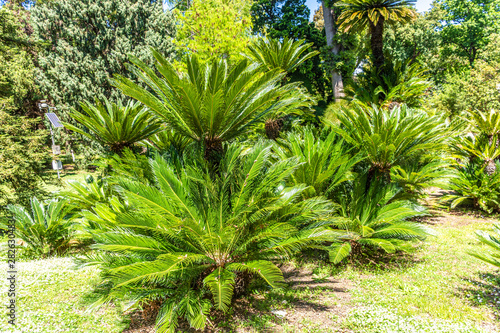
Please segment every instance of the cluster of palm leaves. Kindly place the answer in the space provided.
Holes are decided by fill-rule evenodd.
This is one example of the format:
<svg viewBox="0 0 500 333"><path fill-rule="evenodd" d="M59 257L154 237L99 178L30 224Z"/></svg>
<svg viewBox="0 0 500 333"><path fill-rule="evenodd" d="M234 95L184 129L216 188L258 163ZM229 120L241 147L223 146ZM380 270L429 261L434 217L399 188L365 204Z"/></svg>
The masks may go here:
<svg viewBox="0 0 500 333"><path fill-rule="evenodd" d="M498 145L500 138L500 112L492 109L488 114L477 110L466 113L462 130L468 135L461 135L454 138L452 145L452 150L456 159L455 167L457 171L456 177L450 183L450 189L455 192L442 199L449 203L452 208L461 205L483 210L489 213L500 210L500 169L499 164L500 150Z"/></svg>

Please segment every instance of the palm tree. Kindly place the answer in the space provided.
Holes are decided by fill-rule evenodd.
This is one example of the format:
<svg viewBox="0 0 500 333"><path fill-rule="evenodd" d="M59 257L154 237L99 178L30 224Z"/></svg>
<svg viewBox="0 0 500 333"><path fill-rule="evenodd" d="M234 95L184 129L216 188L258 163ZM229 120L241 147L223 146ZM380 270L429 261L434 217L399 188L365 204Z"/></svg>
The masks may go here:
<svg viewBox="0 0 500 333"><path fill-rule="evenodd" d="M161 124L153 119L144 106L139 103L130 101L125 105L112 103L106 99L103 100L95 99L95 105L88 103L81 103L81 107L85 113L78 112L77 110L73 109L70 116L89 130L88 132L69 123L63 123L67 128L80 134L93 141L96 141L104 147L106 147L112 152L120 155L125 148L130 148L136 143L146 139L150 136L162 130Z"/></svg>
<svg viewBox="0 0 500 333"><path fill-rule="evenodd" d="M227 149L225 158L220 161L218 175L211 174L206 163L197 164L193 162L184 168L176 168L159 156L150 162L157 182L151 185L129 177L118 178L122 194L132 208L129 212L117 215L116 228L107 232L96 234L94 250L81 264L97 264L103 269L103 277L113 285L109 293L103 300L125 298L136 304L152 301L164 302L157 318L157 330L163 332L175 332L179 316L185 318L193 328L201 329L205 327L212 299L216 309L226 311L231 303L233 295L243 291L251 276L259 277L272 287L280 287L284 282L282 272L272 261L287 258L293 253L314 241L316 237L314 231L300 231L299 226L310 224L331 208L327 200L316 198L301 201L301 196L304 186L283 187L284 182L294 171L299 162L293 158L271 163L271 147L259 144L250 149L244 149L239 145L233 144Z"/></svg>
<svg viewBox="0 0 500 333"><path fill-rule="evenodd" d="M369 187L374 175L382 176L390 180L391 167L401 165L410 158L422 153L432 151L439 151L445 148L444 144L447 137L448 130L442 118L438 116L428 116L425 112L411 109L404 105L390 110L379 109L375 106L368 108L357 106L352 109L345 109L336 115L339 121L339 125L333 125L333 129L347 141L363 152L370 166L367 183Z"/></svg>
<svg viewBox="0 0 500 333"><path fill-rule="evenodd" d="M365 193L365 181L358 181L350 195L350 198L342 203L341 216L331 227L331 234L335 236L333 244L325 249L329 250L330 260L334 263L339 263L353 252L359 253L367 248L381 249L388 253L393 253L399 250L407 250L413 241L424 239L433 232L421 224L408 220L414 217L427 215L425 208L408 201L394 199L400 191L393 184L385 186L378 182L374 182L370 187L368 193Z"/></svg>
<svg viewBox="0 0 500 333"><path fill-rule="evenodd" d="M73 220L70 214L71 207L66 200L50 200L45 203L40 201L35 197L30 200L30 207L27 209L19 205L10 205L6 207L12 214L16 225L15 232L16 237L21 239L28 252L35 255L44 257L56 254L61 254L69 248L74 231L72 227ZM5 224L1 223L2 228L8 228Z"/></svg>
<svg viewBox="0 0 500 333"><path fill-rule="evenodd" d="M342 7L342 12L339 18L340 28L346 31L364 31L368 29L371 39L371 48L375 67L380 70L385 62L383 51L383 45L384 23L392 24L397 22L404 23L412 20L417 16L415 11L411 6L415 5L416 0L343 0L335 5Z"/></svg>
<svg viewBox="0 0 500 333"><path fill-rule="evenodd" d="M283 77L282 86L288 80L288 76L307 60L320 53L317 51L306 52L314 43L304 44L304 40L294 41L286 37L281 41L274 39L258 39L248 47L248 53L247 57L261 65L264 72L277 70L282 72L287 76ZM301 89L293 93L302 95L299 99L302 103L295 103L286 108L283 108L273 113L269 113L265 118L265 129L267 137L274 140L278 138L282 129L284 124L283 117L293 113L300 113L301 108L311 109L312 103L312 98Z"/></svg>
<svg viewBox="0 0 500 333"><path fill-rule="evenodd" d="M205 158L217 160L223 152L223 143L246 133L268 113L301 102L293 91L298 87L297 83L279 85L285 74L275 70L262 74L257 66L245 60L231 66L224 60L213 60L203 66L194 55L187 58L187 73L178 74L172 65L156 51L152 51L156 61L156 70L161 74L161 78L144 63L135 57L129 59L135 66L129 66L130 70L151 89L147 89L122 76L116 76L112 82L127 95L139 101L150 108L152 112L162 119L178 133L204 145Z"/></svg>

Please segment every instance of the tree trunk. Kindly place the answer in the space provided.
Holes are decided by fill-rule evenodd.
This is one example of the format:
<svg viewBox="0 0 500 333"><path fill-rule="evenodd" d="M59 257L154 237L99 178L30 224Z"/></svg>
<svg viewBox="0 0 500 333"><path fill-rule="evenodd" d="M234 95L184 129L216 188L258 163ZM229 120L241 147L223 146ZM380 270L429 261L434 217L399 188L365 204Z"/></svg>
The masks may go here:
<svg viewBox="0 0 500 333"><path fill-rule="evenodd" d="M372 22L370 22L371 48L375 67L379 70L381 69L385 62L383 50L383 44L384 22L385 19L381 16L375 26Z"/></svg>
<svg viewBox="0 0 500 333"><path fill-rule="evenodd" d="M331 48L331 52L335 55L339 55L341 49L341 45L333 41L335 37L338 28L336 24L337 17L336 17L334 9L326 6L325 1L322 2L324 22L327 44ZM333 95L336 102L340 101L340 99L344 97L343 84L342 77L341 73L335 70L332 70L332 85Z"/></svg>

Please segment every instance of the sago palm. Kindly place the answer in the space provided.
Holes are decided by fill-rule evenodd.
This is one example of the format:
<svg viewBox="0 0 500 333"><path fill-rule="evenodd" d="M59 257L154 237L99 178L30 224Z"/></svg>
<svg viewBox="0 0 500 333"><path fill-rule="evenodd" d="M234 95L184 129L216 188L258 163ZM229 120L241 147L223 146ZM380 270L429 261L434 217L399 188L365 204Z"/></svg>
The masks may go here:
<svg viewBox="0 0 500 333"><path fill-rule="evenodd" d="M328 248L331 262L338 263L349 256L352 252L359 253L369 248L381 249L388 253L393 253L400 250L409 250L413 241L425 239L428 235L432 234L432 230L419 223L408 220L414 217L427 215L426 211L422 206L417 206L410 201L394 200L400 191L393 185L385 186L379 182L373 182L366 194L364 181L360 181L355 186L353 191L342 204L341 216L331 228L332 235L337 235L332 245Z"/></svg>
<svg viewBox="0 0 500 333"><path fill-rule="evenodd" d="M278 70L285 73L282 83L286 82L289 74L296 70L299 66L309 59L320 53L317 51L308 51L314 43L304 43L304 40L295 41L286 37L282 41L275 39L259 38L252 44L248 46L247 57L251 60L256 62L260 65L263 72ZM299 98L303 103L297 104L293 104L286 108L282 108L273 113L268 114L265 118L265 128L266 134L269 139L274 139L278 138L282 129L284 124L283 117L293 113L301 113L301 109L310 109L313 104L312 98L303 89L293 93L302 94Z"/></svg>
<svg viewBox="0 0 500 333"><path fill-rule="evenodd" d="M375 175L390 179L390 173L393 166L400 165L410 158L425 152L438 151L444 149L448 131L445 123L441 117L435 116L428 116L425 112L411 109L404 105L390 110L385 110L377 107L367 108L358 106L352 109L347 108L336 114L340 125L333 125L334 130L338 133L348 142L364 153L370 166L368 181L368 186Z"/></svg>
<svg viewBox="0 0 500 333"><path fill-rule="evenodd" d="M295 185L304 184L308 186L303 195L306 197L312 197L321 195L327 196L341 184L347 180L351 180L353 176L352 171L353 166L361 160L360 156L351 157L349 152L344 146L344 141L337 136L335 132L326 133L326 138L316 137L313 128L307 127L301 132L291 132L287 134L285 138L279 141L279 146L276 147L276 153L280 159L284 159L294 157L298 159L301 163L294 172L290 179Z"/></svg>
<svg viewBox="0 0 500 333"><path fill-rule="evenodd" d="M112 103L106 99L102 100L95 99L95 106L90 103L81 103L81 107L84 113L78 111L74 109L69 113L72 118L88 129L88 132L80 128L68 123L63 123L67 128L80 134L93 141L97 142L114 153L120 154L126 148L130 148L136 143L146 139L152 135L162 130L161 124L153 119L144 106L139 103L130 101L126 105Z"/></svg>
<svg viewBox="0 0 500 333"><path fill-rule="evenodd" d="M181 168L175 167L159 157L152 161L152 168L157 182L151 186L129 178L120 178L121 193L133 208L127 213L116 215L116 229L95 235L95 251L81 264L100 264L104 278L112 284L111 293L102 300L125 299L136 305L158 300L163 303L157 318L156 327L158 332L175 332L179 318L185 318L194 329L205 329L208 312L212 306L225 312L229 307L235 292L241 292L251 276L261 278L272 287L280 287L284 282L281 270L271 261L287 257L316 239L314 231L300 231L302 225L309 225L330 209L328 201L317 198L302 201L301 196L305 186L284 187L285 182L299 164L295 158L284 159L274 163L270 163L271 147L258 144L251 149L245 149L234 144L229 147L216 175L210 173L206 162Z"/></svg>
<svg viewBox="0 0 500 333"><path fill-rule="evenodd" d="M285 74L274 70L262 74L256 65L244 60L231 66L224 60L213 60L205 64L200 63L195 55L187 58L187 73L177 73L173 66L158 52L152 51L156 61L155 69L150 68L136 57L129 57L134 66L129 66L130 71L150 88L145 88L122 76L115 76L114 84L127 95L139 101L150 108L152 112L162 119L178 133L204 145L206 159L218 158L223 152L223 142L229 141L246 133L267 114L295 103L300 103L300 99L292 91L297 88L298 83L279 85Z"/></svg>
<svg viewBox="0 0 500 333"><path fill-rule="evenodd" d="M16 225L15 234L22 242L27 251L32 254L45 257L55 254L61 254L69 248L74 231L72 227L73 223L73 219L69 213L71 208L68 202L64 200L49 200L45 203L34 197L30 201L29 210L19 205L10 205L6 207L11 213ZM2 223L2 228L7 226Z"/></svg>
<svg viewBox="0 0 500 333"><path fill-rule="evenodd" d="M351 31L362 32L368 29L370 36L370 43L375 67L379 69L383 66L385 61L384 57L383 46L384 24L392 24L397 22L402 23L413 20L416 16L416 12L412 7L416 1L414 0L343 0L336 4L341 7L342 12L338 20L340 24L340 29L346 31Z"/></svg>
<svg viewBox="0 0 500 333"><path fill-rule="evenodd" d="M473 158L479 158L483 162L484 170L489 176L493 175L497 170L495 161L500 155L500 149L497 147L496 142L490 142L488 137L480 138L474 138L466 137L461 140L456 146L469 154Z"/></svg>

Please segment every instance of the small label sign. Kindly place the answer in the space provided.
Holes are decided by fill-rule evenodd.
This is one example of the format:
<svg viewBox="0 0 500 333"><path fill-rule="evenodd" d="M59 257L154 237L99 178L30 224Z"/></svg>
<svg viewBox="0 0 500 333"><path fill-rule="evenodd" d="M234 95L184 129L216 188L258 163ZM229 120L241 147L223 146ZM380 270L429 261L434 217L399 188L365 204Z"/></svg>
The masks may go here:
<svg viewBox="0 0 500 333"><path fill-rule="evenodd" d="M61 147L58 145L54 145L52 146L53 154L56 155L60 155L61 153Z"/></svg>

